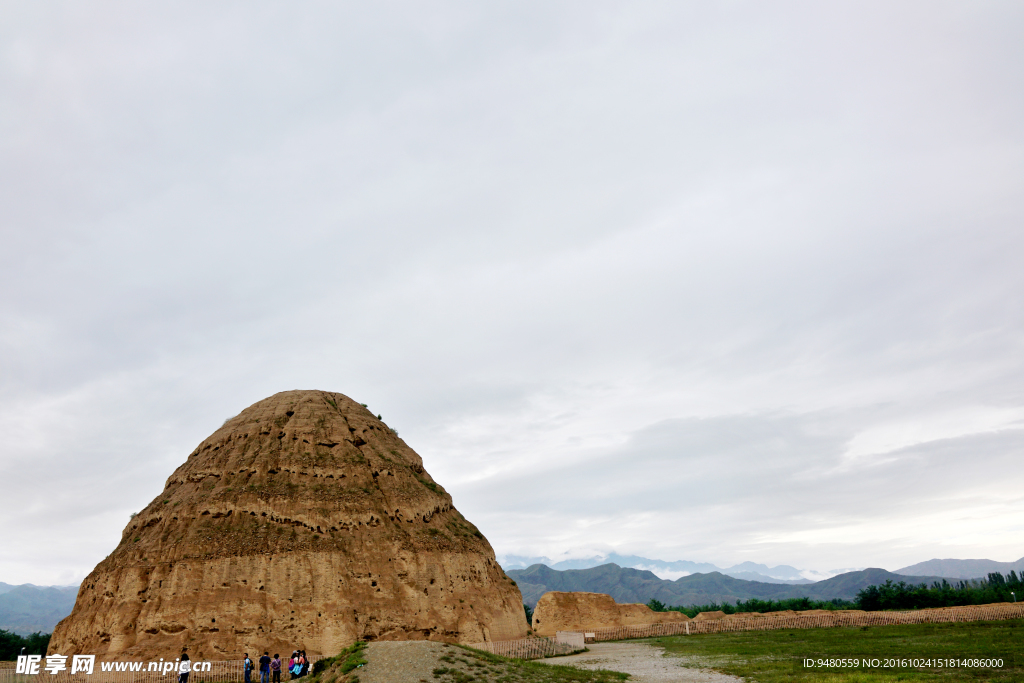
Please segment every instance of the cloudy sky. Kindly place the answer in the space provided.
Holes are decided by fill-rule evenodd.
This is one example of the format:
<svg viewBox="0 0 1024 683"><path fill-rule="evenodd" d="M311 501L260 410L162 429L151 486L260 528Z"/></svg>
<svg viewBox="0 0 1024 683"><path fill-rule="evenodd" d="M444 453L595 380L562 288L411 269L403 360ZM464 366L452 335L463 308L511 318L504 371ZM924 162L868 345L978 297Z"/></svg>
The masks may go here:
<svg viewBox="0 0 1024 683"><path fill-rule="evenodd" d="M900 567L935 557L1018 559L1024 547L1024 4L982 2L801 2L15 3L0 4L0 466L2 481L0 582L76 583L115 547L129 514L147 504L190 451L228 417L278 390L337 390L367 404L400 433L499 552L556 557L613 551L726 565L746 560L820 570L856 566Z"/></svg>

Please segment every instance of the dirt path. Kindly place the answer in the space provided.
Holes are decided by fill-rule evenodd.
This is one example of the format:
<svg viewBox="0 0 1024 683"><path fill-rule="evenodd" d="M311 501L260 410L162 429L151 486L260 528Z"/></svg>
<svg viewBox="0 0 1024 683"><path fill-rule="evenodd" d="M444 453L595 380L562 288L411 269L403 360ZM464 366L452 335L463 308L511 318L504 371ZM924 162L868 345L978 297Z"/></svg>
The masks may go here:
<svg viewBox="0 0 1024 683"><path fill-rule="evenodd" d="M681 660L675 657L663 657L663 648L640 643L598 643L589 645L590 652L564 657L534 660L544 664L573 666L583 669L607 669L631 674L633 683L740 683L742 679L703 669L680 667ZM454 667L475 675L478 681L491 679L483 669L471 669L458 663L468 657L465 650L439 643L418 641L369 643L365 652L366 666L356 671L361 683L437 683L438 679L432 672L437 666Z"/></svg>
<svg viewBox="0 0 1024 683"><path fill-rule="evenodd" d="M370 643L366 650L367 665L357 672L361 683L416 683L420 681L435 681L432 670L439 665L439 659L446 651L445 646L439 643L422 641L416 642L384 642Z"/></svg>
<svg viewBox="0 0 1024 683"><path fill-rule="evenodd" d="M673 657L664 657L662 648L646 644L630 643L595 643L587 646L592 651L575 655L538 660L547 664L569 665L584 669L607 669L631 674L632 680L638 683L740 683L743 679L706 669L685 668L680 665L680 660Z"/></svg>

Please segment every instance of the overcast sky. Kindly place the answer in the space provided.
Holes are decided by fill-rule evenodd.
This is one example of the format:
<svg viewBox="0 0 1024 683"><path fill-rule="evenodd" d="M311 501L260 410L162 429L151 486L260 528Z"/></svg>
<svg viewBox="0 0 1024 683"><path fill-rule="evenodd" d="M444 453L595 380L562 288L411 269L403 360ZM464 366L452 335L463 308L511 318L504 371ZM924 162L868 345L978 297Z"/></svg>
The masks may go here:
<svg viewBox="0 0 1024 683"><path fill-rule="evenodd" d="M0 466L2 477L0 582L76 583L114 548L130 515L159 494L169 473L226 418L278 390L317 389L343 392L384 415L501 555L581 555L612 550L666 560L784 563L807 569L876 566L892 569L936 557L1016 559L1024 554L1024 4L1018 2L885 2L148 3L10 2L0 5Z"/></svg>

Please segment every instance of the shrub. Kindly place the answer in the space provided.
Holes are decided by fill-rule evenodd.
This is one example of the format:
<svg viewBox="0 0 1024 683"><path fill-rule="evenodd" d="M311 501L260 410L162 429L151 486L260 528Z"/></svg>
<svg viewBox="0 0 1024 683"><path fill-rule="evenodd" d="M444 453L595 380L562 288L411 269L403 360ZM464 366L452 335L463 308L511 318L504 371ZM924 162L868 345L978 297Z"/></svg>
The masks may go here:
<svg viewBox="0 0 1024 683"><path fill-rule="evenodd" d="M366 665L366 661L362 656L366 646L365 642L357 641L337 655L317 661L313 665L311 672L314 680L318 680L324 672L333 670L343 676L362 665Z"/></svg>

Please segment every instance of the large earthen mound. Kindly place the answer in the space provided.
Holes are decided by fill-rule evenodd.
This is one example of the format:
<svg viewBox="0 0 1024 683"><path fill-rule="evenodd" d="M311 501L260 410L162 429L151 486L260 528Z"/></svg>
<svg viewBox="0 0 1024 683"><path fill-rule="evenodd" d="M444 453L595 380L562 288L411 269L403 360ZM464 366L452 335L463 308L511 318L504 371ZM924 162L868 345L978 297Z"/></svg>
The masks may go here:
<svg viewBox="0 0 1024 683"><path fill-rule="evenodd" d="M193 659L238 659L242 653L289 652L299 647L313 653L334 653L356 640L431 639L465 643L526 636L526 625L519 591L501 569L487 540L453 507L451 497L424 470L421 458L365 407L338 393L290 390L260 401L230 420L197 447L167 481L164 491L128 523L118 547L83 581L72 614L56 626L49 652L145 657L174 656L187 645Z"/></svg>
<svg viewBox="0 0 1024 683"><path fill-rule="evenodd" d="M532 626L537 635L548 636L555 635L557 631L590 631L598 629L626 626L688 621L689 617L679 612L655 612L643 604L617 604L610 595L600 593L551 591L542 596L534 609Z"/></svg>

